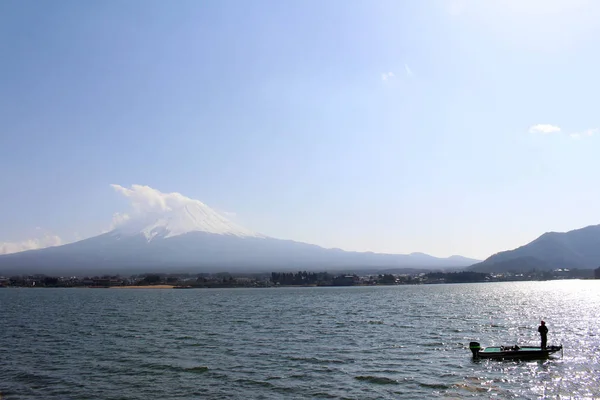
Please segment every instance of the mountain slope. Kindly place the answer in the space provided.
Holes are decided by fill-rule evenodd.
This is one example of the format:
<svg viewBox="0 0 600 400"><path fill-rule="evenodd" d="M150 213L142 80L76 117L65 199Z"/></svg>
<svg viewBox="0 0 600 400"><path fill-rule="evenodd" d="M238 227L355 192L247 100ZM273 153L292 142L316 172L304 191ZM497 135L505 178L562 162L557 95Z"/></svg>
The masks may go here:
<svg viewBox="0 0 600 400"><path fill-rule="evenodd" d="M316 270L350 268L440 268L465 266L474 263L471 259L459 260L422 256L350 252L333 249L325 249L314 245L265 237L241 237L229 234L220 235L203 232L190 232L173 237L155 235L149 240L144 234L126 235L114 231L92 238L61 246L0 256L0 270L25 271L29 273L60 269L62 271L121 271L192 271L196 272L241 271L269 271L275 269L299 269Z"/></svg>
<svg viewBox="0 0 600 400"><path fill-rule="evenodd" d="M569 268L592 269L600 265L600 225L595 225L563 233L553 232L546 233L528 244L513 250L497 253L480 263L470 266L470 270L485 272L525 271L535 268L539 270L547 270L559 268Z"/></svg>

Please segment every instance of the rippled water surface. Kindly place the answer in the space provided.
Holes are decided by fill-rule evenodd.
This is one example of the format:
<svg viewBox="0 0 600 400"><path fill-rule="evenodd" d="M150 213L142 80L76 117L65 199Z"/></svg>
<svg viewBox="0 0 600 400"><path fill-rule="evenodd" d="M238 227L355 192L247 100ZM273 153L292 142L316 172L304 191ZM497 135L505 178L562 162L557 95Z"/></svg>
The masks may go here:
<svg viewBox="0 0 600 400"><path fill-rule="evenodd" d="M169 290L86 289L0 289L0 392L5 399L224 399L228 398L277 399L345 398L350 399L420 398L600 398L600 337L599 332L600 280L377 287ZM548 343L565 345L564 353L543 361L474 361L468 349L468 341L479 340L482 345L529 344L540 345L536 328L543 317L550 329Z"/></svg>

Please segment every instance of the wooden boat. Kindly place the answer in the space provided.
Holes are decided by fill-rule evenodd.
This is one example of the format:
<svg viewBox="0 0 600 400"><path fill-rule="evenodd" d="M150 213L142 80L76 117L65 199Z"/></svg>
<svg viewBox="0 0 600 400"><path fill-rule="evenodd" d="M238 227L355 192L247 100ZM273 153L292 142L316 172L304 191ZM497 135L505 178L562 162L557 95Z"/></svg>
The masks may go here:
<svg viewBox="0 0 600 400"><path fill-rule="evenodd" d="M470 342L469 346L474 358L495 359L541 359L546 358L551 354L559 351L563 349L562 345L558 346L548 346L545 348L530 346L510 346L488 347L482 348L478 342Z"/></svg>

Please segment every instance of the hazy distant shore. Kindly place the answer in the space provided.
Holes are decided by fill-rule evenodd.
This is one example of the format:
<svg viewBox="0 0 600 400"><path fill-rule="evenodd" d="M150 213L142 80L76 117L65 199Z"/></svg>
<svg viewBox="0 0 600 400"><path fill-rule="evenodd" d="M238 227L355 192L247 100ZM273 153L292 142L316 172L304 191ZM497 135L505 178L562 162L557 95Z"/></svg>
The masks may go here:
<svg viewBox="0 0 600 400"><path fill-rule="evenodd" d="M269 275L263 274L235 276L228 273L202 274L195 276L188 274L148 274L125 277L119 275L96 277L63 277L40 275L19 275L8 278L0 277L0 288L15 287L48 288L133 289L171 289L236 288L295 287L330 286L410 285L454 283L521 281L529 281L563 279L594 279L594 270L565 269L554 271L532 271L525 273L483 273L470 271L450 272L434 272L407 274L372 274L361 276L354 274L333 274L325 272L273 272ZM595 278L600 280L600 268L595 271L599 275Z"/></svg>
<svg viewBox="0 0 600 400"><path fill-rule="evenodd" d="M108 288L113 289L173 289L175 285L134 285L130 286L111 286Z"/></svg>

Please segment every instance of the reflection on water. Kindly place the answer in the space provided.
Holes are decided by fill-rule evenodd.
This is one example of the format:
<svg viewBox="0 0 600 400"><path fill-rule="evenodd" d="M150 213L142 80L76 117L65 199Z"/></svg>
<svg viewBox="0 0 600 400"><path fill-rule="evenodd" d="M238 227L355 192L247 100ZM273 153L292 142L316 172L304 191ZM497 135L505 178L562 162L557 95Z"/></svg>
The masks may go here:
<svg viewBox="0 0 600 400"><path fill-rule="evenodd" d="M183 291L62 289L7 289L0 291L0 357L0 391L6 399L97 399L198 398L338 398L361 399L402 398L470 398L475 397L522 398L554 397L589 398L600 397L600 339L597 332L597 314L600 309L600 281L555 281L507 283L339 288L208 289ZM549 326L548 344L564 344L564 354L557 353L548 360L528 361L473 360L467 344L474 339L484 346L512 344L539 345L538 324L543 318Z"/></svg>

